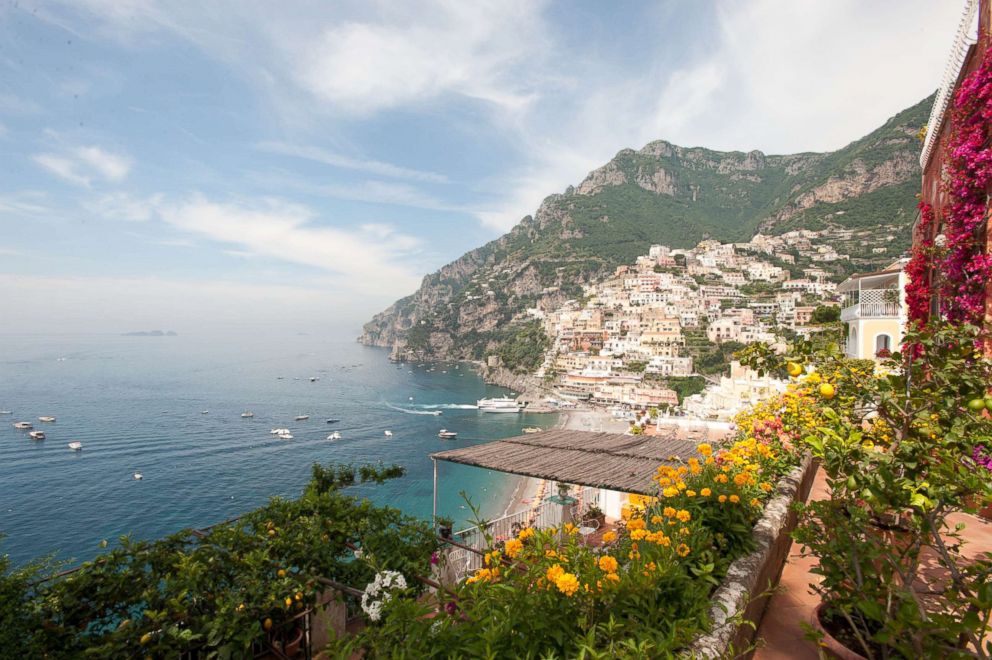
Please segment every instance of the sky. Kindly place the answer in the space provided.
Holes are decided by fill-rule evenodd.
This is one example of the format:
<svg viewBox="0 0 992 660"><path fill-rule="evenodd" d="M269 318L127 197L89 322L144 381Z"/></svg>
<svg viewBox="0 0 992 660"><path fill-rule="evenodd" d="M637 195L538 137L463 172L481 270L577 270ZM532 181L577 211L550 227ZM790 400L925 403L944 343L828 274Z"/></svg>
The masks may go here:
<svg viewBox="0 0 992 660"><path fill-rule="evenodd" d="M579 181L621 149L663 138L680 145L773 153L833 150L853 141L937 89L964 0L776 0L627 2L512 0L211 1L149 0L2 1L0 5L0 333L126 331L161 328L191 333L252 331L278 327L352 338L371 315L415 290L424 275L508 230L547 196Z"/></svg>

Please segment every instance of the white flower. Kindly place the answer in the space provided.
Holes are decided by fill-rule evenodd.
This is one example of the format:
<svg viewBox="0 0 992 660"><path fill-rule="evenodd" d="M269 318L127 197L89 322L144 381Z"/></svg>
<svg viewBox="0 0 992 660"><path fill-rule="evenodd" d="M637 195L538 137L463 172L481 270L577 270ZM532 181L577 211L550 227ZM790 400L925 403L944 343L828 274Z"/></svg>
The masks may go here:
<svg viewBox="0 0 992 660"><path fill-rule="evenodd" d="M407 589L407 584L405 578L401 573L394 571L385 571L377 574L372 582L366 585L361 601L361 607L371 621L377 621L381 618L382 606L390 600L392 595L389 591Z"/></svg>

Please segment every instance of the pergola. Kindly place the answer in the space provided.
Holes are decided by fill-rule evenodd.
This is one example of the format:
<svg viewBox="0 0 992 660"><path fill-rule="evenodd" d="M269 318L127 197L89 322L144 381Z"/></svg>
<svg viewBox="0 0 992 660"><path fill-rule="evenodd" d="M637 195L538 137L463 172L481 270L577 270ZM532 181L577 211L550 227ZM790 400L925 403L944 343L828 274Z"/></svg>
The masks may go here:
<svg viewBox="0 0 992 660"><path fill-rule="evenodd" d="M679 466L689 457L698 457L695 439L679 439L675 434L650 436L557 429L518 436L483 444L431 454L434 471L434 489L433 512L437 517L437 460L495 470L506 473L576 485L644 495L656 495L657 486L653 479L659 465Z"/></svg>

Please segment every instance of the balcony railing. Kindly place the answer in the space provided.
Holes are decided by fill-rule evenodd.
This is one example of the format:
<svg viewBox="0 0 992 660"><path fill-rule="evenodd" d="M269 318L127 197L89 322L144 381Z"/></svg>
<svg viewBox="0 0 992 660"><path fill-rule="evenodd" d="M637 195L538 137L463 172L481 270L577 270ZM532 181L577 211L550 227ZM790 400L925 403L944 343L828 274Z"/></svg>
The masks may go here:
<svg viewBox="0 0 992 660"><path fill-rule="evenodd" d="M867 289L860 292L859 302L843 308L841 312L841 321L845 322L860 319L899 317L900 311L900 304L898 300L898 289Z"/></svg>

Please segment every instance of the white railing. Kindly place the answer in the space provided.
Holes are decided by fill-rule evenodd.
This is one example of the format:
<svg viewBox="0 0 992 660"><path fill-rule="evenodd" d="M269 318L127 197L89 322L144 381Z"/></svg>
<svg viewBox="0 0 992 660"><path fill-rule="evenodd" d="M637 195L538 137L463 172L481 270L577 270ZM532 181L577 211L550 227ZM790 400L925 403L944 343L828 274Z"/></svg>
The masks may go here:
<svg viewBox="0 0 992 660"><path fill-rule="evenodd" d="M898 289L866 289L860 291L859 302L844 308L841 312L841 321L846 322L859 319L872 318L899 317L900 311L900 304L898 300L899 293Z"/></svg>
<svg viewBox="0 0 992 660"><path fill-rule="evenodd" d="M525 509L488 522L486 531L492 538L494 543L499 543L515 536L523 529L529 527L541 529L560 526L562 518L562 505L544 500L536 509ZM451 548L447 555L449 566L459 581L481 568L483 564L483 558L478 554L462 548ZM478 527L472 527L453 534L454 540L463 545L482 551L488 550L486 536ZM598 504L599 488L582 488L577 497L578 501L574 506L573 518L577 525L589 507Z"/></svg>
<svg viewBox="0 0 992 660"><path fill-rule="evenodd" d="M927 127L927 133L920 157L921 168L926 168L935 142L942 126L944 115L949 104L965 58L970 47L976 40L975 18L979 3L978 0L966 0L964 9L944 72L938 93L931 111Z"/></svg>

